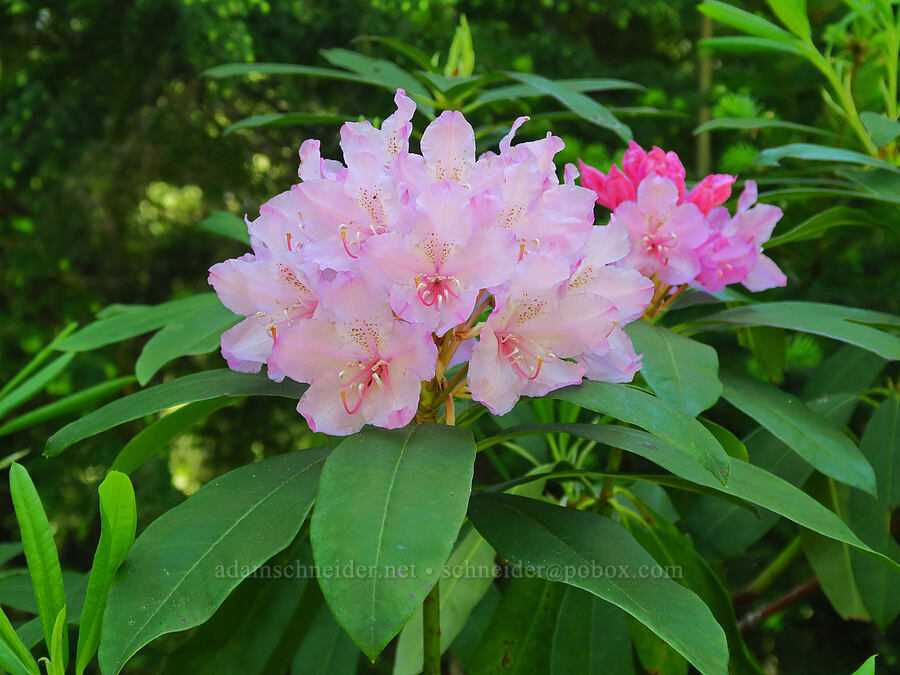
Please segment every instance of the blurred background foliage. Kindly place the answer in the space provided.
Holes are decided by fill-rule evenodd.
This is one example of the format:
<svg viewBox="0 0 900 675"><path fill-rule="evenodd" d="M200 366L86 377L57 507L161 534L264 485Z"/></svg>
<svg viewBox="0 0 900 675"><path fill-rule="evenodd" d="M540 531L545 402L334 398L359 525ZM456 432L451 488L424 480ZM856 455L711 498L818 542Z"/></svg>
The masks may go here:
<svg viewBox="0 0 900 675"><path fill-rule="evenodd" d="M318 50L341 46L379 57L403 59L366 36L391 36L431 53L447 51L461 15L468 16L477 60L474 73L508 69L533 72L552 78L611 77L641 83L641 91L602 92L594 97L617 110L642 146L659 145L682 155L691 179L697 179L696 126L703 105L715 117L771 117L840 130L819 94L821 83L809 65L781 54L713 55L712 84L707 96L697 89L701 16L692 0L633 0L298 0L281 2L262 0L0 0L0 384L71 321L87 323L100 308L113 303L151 304L204 291L208 266L243 252L241 244L200 229L202 218L219 209L254 218L262 201L296 182L297 148L306 137L322 138L324 156L338 157L338 125L261 127L224 134L229 125L253 115L297 111L375 117L392 109L390 93L352 84L290 75L211 79L200 74L224 62L276 62L327 65ZM289 403L253 398L207 419L139 469L134 477L141 527L228 468L316 441ZM778 248L774 256L789 276L789 287L769 294L900 312L898 238L887 229L840 228L821 239ZM883 653L878 672L900 672L887 640L867 624L842 622L819 594L768 621L748 637L753 650L774 673L849 672L875 650ZM32 456L29 467L50 512L66 569L88 569L96 533L96 487L117 451L142 426L134 423L91 440L49 462ZM143 338L81 354L44 394L46 400L131 372ZM758 150L794 140L790 129L712 131L713 169L761 179L768 174L752 164ZM567 142L561 161L584 160L605 170L624 150L623 142L607 130L566 119L552 126ZM809 2L814 34L826 34L839 49L861 55L857 89L867 91L865 49L834 22L844 11L837 0ZM722 570L727 581L740 589L793 535L777 529ZM787 346L788 378L809 373L834 346L809 336L794 336ZM0 438L4 455L29 448L35 456L57 423ZM790 201L778 232L790 229L827 205ZM481 112L480 123L507 124L533 104L526 101ZM174 364L166 377L221 365L214 353ZM1 541L17 538L12 515L3 513ZM534 138L547 132L546 122L527 125L519 136ZM872 206L875 218L897 218L896 207ZM802 569L779 583L782 590L804 576ZM748 11L764 8L762 1L740 3ZM726 358L749 360L746 351Z"/></svg>

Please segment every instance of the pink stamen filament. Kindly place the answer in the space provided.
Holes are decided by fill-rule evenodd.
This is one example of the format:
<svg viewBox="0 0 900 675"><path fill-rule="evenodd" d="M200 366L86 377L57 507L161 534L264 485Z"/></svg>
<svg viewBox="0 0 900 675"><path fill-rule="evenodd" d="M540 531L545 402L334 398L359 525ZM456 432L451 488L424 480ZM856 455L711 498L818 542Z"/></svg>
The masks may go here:
<svg viewBox="0 0 900 675"><path fill-rule="evenodd" d="M389 385L388 363L380 359L366 364L359 362L348 362L348 366L361 369L349 382L343 383L344 389L340 394L342 403L346 412L351 415L357 412L374 386L381 388ZM352 410L347 401L347 392L357 391L359 396ZM347 371L340 371L338 380L343 380Z"/></svg>
<svg viewBox="0 0 900 675"><path fill-rule="evenodd" d="M442 275L423 275L414 279L416 286L417 295L423 304L428 307L434 306L439 310L442 302L448 302L451 296L457 300L460 296L459 290L461 286L459 280L452 276Z"/></svg>
<svg viewBox="0 0 900 675"><path fill-rule="evenodd" d="M544 359L522 345L518 337L513 334L507 334L499 340L501 352L513 368L522 376L531 381L536 379L540 373ZM533 371L530 375L522 367L521 363L527 357L536 360L536 366L529 366L529 369ZM548 358L554 358L551 353L547 351Z"/></svg>

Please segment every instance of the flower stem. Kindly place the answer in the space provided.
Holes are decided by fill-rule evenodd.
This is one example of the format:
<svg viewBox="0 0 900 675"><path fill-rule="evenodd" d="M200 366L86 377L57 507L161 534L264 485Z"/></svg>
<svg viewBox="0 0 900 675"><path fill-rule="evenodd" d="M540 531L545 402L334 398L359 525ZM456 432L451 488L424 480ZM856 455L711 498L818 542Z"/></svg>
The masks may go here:
<svg viewBox="0 0 900 675"><path fill-rule="evenodd" d="M441 675L441 651L440 640L441 636L440 623L440 592L438 579L423 603L423 644L424 652L423 671L424 675Z"/></svg>

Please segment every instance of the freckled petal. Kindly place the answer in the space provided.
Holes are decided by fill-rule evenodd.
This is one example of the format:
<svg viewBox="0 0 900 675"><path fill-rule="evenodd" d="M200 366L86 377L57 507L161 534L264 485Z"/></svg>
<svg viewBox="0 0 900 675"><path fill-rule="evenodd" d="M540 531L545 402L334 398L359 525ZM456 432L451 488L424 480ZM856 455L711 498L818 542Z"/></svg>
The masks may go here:
<svg viewBox="0 0 900 675"><path fill-rule="evenodd" d="M269 362L279 371L296 381L310 383L328 373L333 374L336 382L337 373L346 367L347 361L364 356L364 352L347 343L336 331L333 322L322 319L300 320L292 326L278 328Z"/></svg>
<svg viewBox="0 0 900 675"><path fill-rule="evenodd" d="M463 181L475 163L475 143L474 130L459 111L445 111L426 128L421 141L421 150L427 164L438 181L445 180Z"/></svg>
<svg viewBox="0 0 900 675"><path fill-rule="evenodd" d="M223 333L221 337L221 346L222 354L231 369L240 372L256 373L260 371L262 364L266 362L272 350L273 342L271 334L256 317L250 317Z"/></svg>
<svg viewBox="0 0 900 675"><path fill-rule="evenodd" d="M519 250L515 237L511 232L497 228L489 228L475 232L465 245L455 249L443 267L446 272L463 280L466 286L476 290L500 284L509 277L517 263Z"/></svg>
<svg viewBox="0 0 900 675"><path fill-rule="evenodd" d="M499 353L498 342L493 332L487 326L482 331L479 342L473 347L468 374L468 380L473 400L483 403L495 415L503 415L512 409L524 388L525 378L519 375Z"/></svg>

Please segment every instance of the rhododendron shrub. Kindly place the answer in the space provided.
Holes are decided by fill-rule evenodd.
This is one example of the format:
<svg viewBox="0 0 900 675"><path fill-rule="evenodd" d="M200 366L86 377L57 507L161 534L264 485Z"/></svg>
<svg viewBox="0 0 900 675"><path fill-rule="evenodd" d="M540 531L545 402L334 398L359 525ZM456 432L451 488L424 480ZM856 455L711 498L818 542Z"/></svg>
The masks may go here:
<svg viewBox="0 0 900 675"><path fill-rule="evenodd" d="M209 280L227 308L247 318L222 336L222 352L232 369L256 373L264 364L273 380L286 376L311 386L297 405L312 429L334 435L352 434L367 424L389 428L405 427L419 413L420 420L434 420L441 404L452 421L454 395L471 398L499 416L510 411L520 396L539 396L583 380L630 381L640 362L623 327L641 316L654 296L648 269L631 262L630 246L620 223L594 224L594 192L576 185L573 166L560 183L553 158L565 145L551 133L537 141L513 144L515 132L528 118L519 118L495 151L476 156L474 130L460 112L445 111L422 132L421 155L408 149L415 103L398 89L395 112L377 129L368 122L348 122L340 132L345 165L321 158L317 140L306 141L301 148L300 183L261 206L259 217L247 224L255 253L212 266ZM456 356L468 352L472 355L463 365Z"/></svg>

